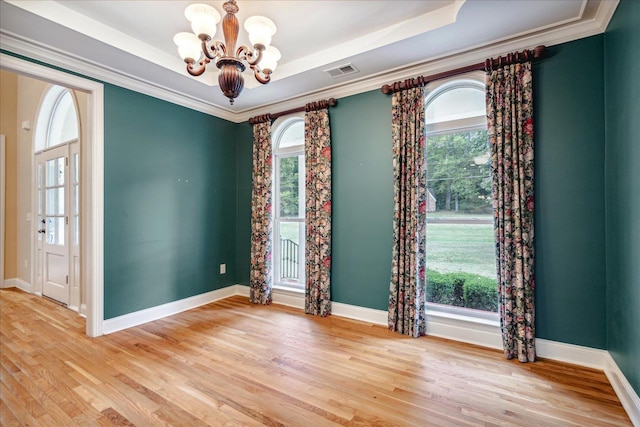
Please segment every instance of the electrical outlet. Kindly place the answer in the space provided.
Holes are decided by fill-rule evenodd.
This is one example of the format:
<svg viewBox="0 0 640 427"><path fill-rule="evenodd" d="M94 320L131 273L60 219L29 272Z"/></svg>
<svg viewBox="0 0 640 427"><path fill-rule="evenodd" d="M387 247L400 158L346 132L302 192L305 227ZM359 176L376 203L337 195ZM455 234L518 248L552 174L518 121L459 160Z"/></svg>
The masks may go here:
<svg viewBox="0 0 640 427"><path fill-rule="evenodd" d="M225 274L226 272L226 264L220 264L220 274Z"/></svg>

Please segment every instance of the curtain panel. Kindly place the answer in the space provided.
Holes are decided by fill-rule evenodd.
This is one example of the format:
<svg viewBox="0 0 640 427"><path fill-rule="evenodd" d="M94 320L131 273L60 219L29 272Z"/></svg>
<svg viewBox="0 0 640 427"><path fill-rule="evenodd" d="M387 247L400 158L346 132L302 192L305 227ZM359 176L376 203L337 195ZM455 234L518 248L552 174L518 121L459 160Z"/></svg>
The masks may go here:
<svg viewBox="0 0 640 427"><path fill-rule="evenodd" d="M305 218L307 230L305 251L306 263L305 312L312 315L328 316L331 312L330 283L331 271L331 224L332 202L331 171L331 148L330 127L328 109L324 108L316 111L306 111L305 116L305 167L306 173Z"/></svg>
<svg viewBox="0 0 640 427"><path fill-rule="evenodd" d="M272 260L273 238L272 203L272 163L271 124L267 122L253 125L254 142L253 149L252 200L251 238L250 301L257 304L270 304L272 300Z"/></svg>
<svg viewBox="0 0 640 427"><path fill-rule="evenodd" d="M394 201L392 266L389 297L388 324L389 330L414 337L426 334L426 260L425 256L426 244L426 202L425 131L424 88L420 87L394 93L392 100L392 124Z"/></svg>
<svg viewBox="0 0 640 427"><path fill-rule="evenodd" d="M534 242L534 147L531 61L520 64L511 64L486 73L486 100L492 171L494 224L499 305L503 345L506 358L511 359L517 357L520 362L535 361Z"/></svg>

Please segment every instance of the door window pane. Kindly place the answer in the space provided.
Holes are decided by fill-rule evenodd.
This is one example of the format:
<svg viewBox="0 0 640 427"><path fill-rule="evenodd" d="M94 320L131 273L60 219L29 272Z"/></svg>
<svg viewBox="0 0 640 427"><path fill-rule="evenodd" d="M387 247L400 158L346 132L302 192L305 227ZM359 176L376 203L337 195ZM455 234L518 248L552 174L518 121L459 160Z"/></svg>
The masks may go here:
<svg viewBox="0 0 640 427"><path fill-rule="evenodd" d="M60 187L58 188L52 188L46 190L46 215L65 215L64 196L64 187Z"/></svg>
<svg viewBox="0 0 640 427"><path fill-rule="evenodd" d="M79 181L79 156L76 152L73 156L73 183L77 184Z"/></svg>
<svg viewBox="0 0 640 427"><path fill-rule="evenodd" d="M79 187L78 185L74 185L73 190L73 213L77 215L79 212Z"/></svg>
<svg viewBox="0 0 640 427"><path fill-rule="evenodd" d="M60 157L58 158L46 161L46 186L49 187L61 185L64 185L64 157Z"/></svg>
<svg viewBox="0 0 640 427"><path fill-rule="evenodd" d="M64 217L46 217L46 227L47 243L54 245L64 245L64 236L65 226L64 221L65 221Z"/></svg>
<svg viewBox="0 0 640 427"><path fill-rule="evenodd" d="M74 235L73 242L74 240L74 245L79 245L79 218L78 216L74 216Z"/></svg>

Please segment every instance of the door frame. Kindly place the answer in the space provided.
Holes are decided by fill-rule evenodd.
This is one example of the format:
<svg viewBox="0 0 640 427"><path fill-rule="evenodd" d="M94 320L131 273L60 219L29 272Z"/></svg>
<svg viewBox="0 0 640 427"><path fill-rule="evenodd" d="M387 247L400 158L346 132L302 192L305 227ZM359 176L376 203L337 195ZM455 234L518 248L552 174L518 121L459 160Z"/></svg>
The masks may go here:
<svg viewBox="0 0 640 427"><path fill-rule="evenodd" d="M2 250L0 256L0 288L2 288L4 284L4 266L5 244L5 211L6 207L5 205L6 171L6 138L4 134L0 134L0 139L0 243Z"/></svg>
<svg viewBox="0 0 640 427"><path fill-rule="evenodd" d="M0 52L0 68L23 75L87 93L87 140L85 146L87 150L86 162L85 197L81 199L81 210L85 219L84 226L80 233L86 237L82 249L82 274L86 287L87 302L86 321L86 334L91 337L103 335L104 311L104 169L104 84L5 54ZM31 282L35 279L32 261ZM33 262L33 243L32 244L32 260ZM35 229L31 226L33 235Z"/></svg>

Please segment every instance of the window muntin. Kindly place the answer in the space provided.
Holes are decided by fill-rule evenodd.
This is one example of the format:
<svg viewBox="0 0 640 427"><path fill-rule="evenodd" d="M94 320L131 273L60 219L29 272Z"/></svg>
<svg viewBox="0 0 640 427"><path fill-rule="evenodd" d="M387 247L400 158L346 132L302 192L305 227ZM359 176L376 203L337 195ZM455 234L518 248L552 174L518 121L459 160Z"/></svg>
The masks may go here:
<svg viewBox="0 0 640 427"><path fill-rule="evenodd" d="M483 74L473 74L464 77L435 82L427 86L427 96L425 102L426 132L426 160L428 197L427 212L427 298L429 308L477 317L484 317L497 310L497 296L491 191L491 172L485 108Z"/></svg>
<svg viewBox="0 0 640 427"><path fill-rule="evenodd" d="M304 144L304 120L301 114L280 119L274 123L273 141L274 153L274 244L274 286L289 289L300 290L304 289L305 276L305 167Z"/></svg>

